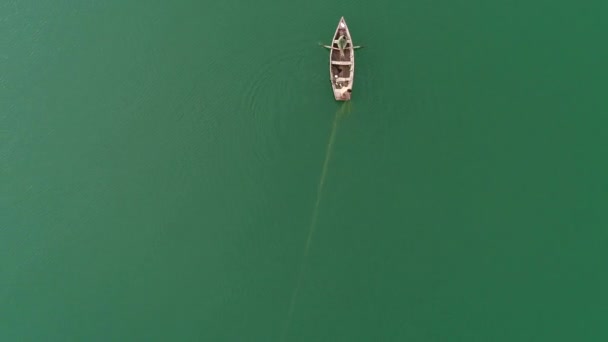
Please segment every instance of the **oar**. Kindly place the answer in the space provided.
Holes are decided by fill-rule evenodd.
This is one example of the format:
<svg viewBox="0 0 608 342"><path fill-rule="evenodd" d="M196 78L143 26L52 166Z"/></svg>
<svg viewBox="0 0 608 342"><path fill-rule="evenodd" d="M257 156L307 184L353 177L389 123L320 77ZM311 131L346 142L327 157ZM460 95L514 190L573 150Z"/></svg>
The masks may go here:
<svg viewBox="0 0 608 342"><path fill-rule="evenodd" d="M340 50L339 49L339 48L334 47L326 45L321 44L323 43L318 43L319 45L328 49ZM353 49L358 49L363 48L366 46L353 46Z"/></svg>
<svg viewBox="0 0 608 342"><path fill-rule="evenodd" d="M340 50L337 48L326 45L321 44L323 43L318 43L319 45L328 49Z"/></svg>

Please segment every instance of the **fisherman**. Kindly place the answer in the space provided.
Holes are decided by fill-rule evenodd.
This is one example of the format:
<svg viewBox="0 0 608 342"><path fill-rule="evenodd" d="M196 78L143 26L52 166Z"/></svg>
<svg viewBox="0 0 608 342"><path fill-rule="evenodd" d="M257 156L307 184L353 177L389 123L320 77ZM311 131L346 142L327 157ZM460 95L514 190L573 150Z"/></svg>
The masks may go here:
<svg viewBox="0 0 608 342"><path fill-rule="evenodd" d="M347 39L344 34L341 34L338 40L338 45L340 53L340 57L343 58L345 58L344 49L346 48L347 40Z"/></svg>

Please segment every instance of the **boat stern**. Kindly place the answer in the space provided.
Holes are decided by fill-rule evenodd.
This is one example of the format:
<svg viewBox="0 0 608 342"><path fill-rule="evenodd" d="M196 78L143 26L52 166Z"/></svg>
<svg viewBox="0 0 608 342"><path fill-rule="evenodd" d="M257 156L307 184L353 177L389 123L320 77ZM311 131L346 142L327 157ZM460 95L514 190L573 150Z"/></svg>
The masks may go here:
<svg viewBox="0 0 608 342"><path fill-rule="evenodd" d="M334 92L334 96L336 101L349 101L351 98L351 94L352 90L350 89L345 90L347 91L343 91L339 89L335 89Z"/></svg>

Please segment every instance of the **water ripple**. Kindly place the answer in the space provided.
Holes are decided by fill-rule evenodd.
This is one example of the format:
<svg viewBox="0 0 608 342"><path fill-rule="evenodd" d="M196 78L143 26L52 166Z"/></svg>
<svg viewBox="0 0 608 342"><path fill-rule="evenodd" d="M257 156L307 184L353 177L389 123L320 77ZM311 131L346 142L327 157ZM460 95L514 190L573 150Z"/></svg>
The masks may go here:
<svg viewBox="0 0 608 342"><path fill-rule="evenodd" d="M272 55L268 56L265 62L257 67L257 72L242 83L243 93L241 107L248 114L243 123L253 128L245 131L253 133L252 139L253 153L257 162L266 162L279 152L280 148L286 144L281 138L282 124L290 114L290 110L299 105L298 90L302 82L301 71L304 59L301 52L301 48L297 46L287 46L280 50L274 50Z"/></svg>

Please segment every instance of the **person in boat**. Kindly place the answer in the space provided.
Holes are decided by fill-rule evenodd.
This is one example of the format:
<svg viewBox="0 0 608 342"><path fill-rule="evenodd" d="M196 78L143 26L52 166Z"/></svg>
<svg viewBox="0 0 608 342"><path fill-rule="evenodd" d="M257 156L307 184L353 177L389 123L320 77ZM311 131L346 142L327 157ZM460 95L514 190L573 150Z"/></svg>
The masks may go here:
<svg viewBox="0 0 608 342"><path fill-rule="evenodd" d="M347 43L347 39L344 34L344 32L341 32L341 34L339 38L338 39L338 47L340 52L340 56L341 58L345 58L345 54L344 51L346 47Z"/></svg>

